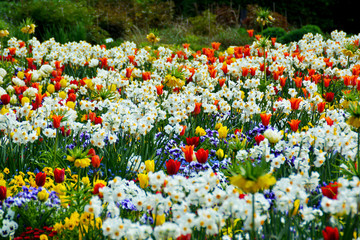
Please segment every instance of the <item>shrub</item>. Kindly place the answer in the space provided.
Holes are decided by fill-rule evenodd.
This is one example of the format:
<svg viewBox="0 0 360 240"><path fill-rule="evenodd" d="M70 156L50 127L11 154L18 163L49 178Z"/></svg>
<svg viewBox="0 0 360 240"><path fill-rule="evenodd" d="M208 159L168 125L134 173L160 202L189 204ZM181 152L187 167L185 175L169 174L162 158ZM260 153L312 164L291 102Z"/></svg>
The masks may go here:
<svg viewBox="0 0 360 240"><path fill-rule="evenodd" d="M286 36L286 32L283 28L277 27L270 27L266 29L261 33L262 36L269 37L274 37L279 38L284 36L285 34Z"/></svg>
<svg viewBox="0 0 360 240"><path fill-rule="evenodd" d="M306 25L302 27L302 28L291 31L279 39L279 42L284 43L288 43L296 41L299 41L305 34L309 33L318 34L316 33L322 34L322 33L321 29L317 26L313 25Z"/></svg>
<svg viewBox="0 0 360 240"><path fill-rule="evenodd" d="M210 10L205 10L202 14L195 17L188 18L192 26L191 28L192 30L195 34L208 35L212 35L219 31L221 27L222 26L218 25L217 26L216 15L210 12Z"/></svg>

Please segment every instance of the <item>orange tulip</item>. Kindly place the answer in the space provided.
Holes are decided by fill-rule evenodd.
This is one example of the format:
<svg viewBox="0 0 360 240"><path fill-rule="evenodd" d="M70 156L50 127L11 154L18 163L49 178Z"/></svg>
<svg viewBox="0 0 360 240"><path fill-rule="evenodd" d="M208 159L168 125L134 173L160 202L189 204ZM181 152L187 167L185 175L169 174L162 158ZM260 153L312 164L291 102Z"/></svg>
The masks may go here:
<svg viewBox="0 0 360 240"><path fill-rule="evenodd" d="M267 114L263 113L264 114L260 114L261 119L262 123L264 126L268 126L270 121L270 119L272 115L271 113Z"/></svg>
<svg viewBox="0 0 360 240"><path fill-rule="evenodd" d="M190 145L186 145L185 148L181 147L182 151L183 151L185 156L185 160L190 163L191 162L194 160L194 146L192 145L188 146Z"/></svg>
<svg viewBox="0 0 360 240"><path fill-rule="evenodd" d="M59 128L60 126L61 121L64 116L60 116L54 115L52 116L53 120L53 127L55 128Z"/></svg>
<svg viewBox="0 0 360 240"><path fill-rule="evenodd" d="M288 121L288 122L292 131L296 132L298 129L299 125L301 121L297 119L292 119L294 120Z"/></svg>

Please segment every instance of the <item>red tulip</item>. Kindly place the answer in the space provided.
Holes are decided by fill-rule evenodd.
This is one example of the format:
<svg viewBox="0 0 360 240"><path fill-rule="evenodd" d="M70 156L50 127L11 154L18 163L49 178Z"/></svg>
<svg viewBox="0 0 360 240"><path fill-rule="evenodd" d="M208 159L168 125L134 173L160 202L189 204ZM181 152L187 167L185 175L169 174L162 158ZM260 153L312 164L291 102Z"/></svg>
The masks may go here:
<svg viewBox="0 0 360 240"><path fill-rule="evenodd" d="M182 162L176 161L172 160L174 159L170 159L166 162L166 166L168 175L174 175L178 173L181 163Z"/></svg>
<svg viewBox="0 0 360 240"><path fill-rule="evenodd" d="M155 85L157 92L158 95L162 95L163 93L163 87L165 86L161 85L157 85L156 87Z"/></svg>
<svg viewBox="0 0 360 240"><path fill-rule="evenodd" d="M186 138L186 141L187 145L192 145L196 148L199 144L199 137L194 137L190 138Z"/></svg>
<svg viewBox="0 0 360 240"><path fill-rule="evenodd" d="M8 94L5 94L1 95L1 100L4 105L7 105L10 101L10 96Z"/></svg>
<svg viewBox="0 0 360 240"><path fill-rule="evenodd" d="M100 166L101 160L102 162L103 157L100 159L98 155L94 155L91 160L91 163L94 168L99 168Z"/></svg>
<svg viewBox="0 0 360 240"><path fill-rule="evenodd" d="M194 111L192 112L195 116L196 115L200 114L201 110L201 107L202 103L200 102L196 102L195 105Z"/></svg>
<svg viewBox="0 0 360 240"><path fill-rule="evenodd" d="M317 104L317 108L319 113L322 113L323 112L325 108L326 102L321 102Z"/></svg>
<svg viewBox="0 0 360 240"><path fill-rule="evenodd" d="M103 194L98 190L100 189L104 187L105 187L105 185L101 183L97 183L96 185L95 183L94 189L92 193L95 195L96 195L98 194L101 199L103 196Z"/></svg>
<svg viewBox="0 0 360 240"><path fill-rule="evenodd" d="M38 172L35 178L36 185L40 187L44 186L44 185L46 181L46 173L39 172L39 174Z"/></svg>
<svg viewBox="0 0 360 240"><path fill-rule="evenodd" d="M0 186L0 201L2 201L6 199L7 188L4 186Z"/></svg>
<svg viewBox="0 0 360 240"><path fill-rule="evenodd" d="M260 143L261 142L266 138L262 135L257 135L256 137L255 135L255 140L258 146Z"/></svg>
<svg viewBox="0 0 360 240"><path fill-rule="evenodd" d="M209 150L205 150L202 148L198 150L195 154L198 162L203 164L207 161L209 152Z"/></svg>
<svg viewBox="0 0 360 240"><path fill-rule="evenodd" d="M87 154L88 156L92 157L96 155L96 153L94 149L93 148L89 149L89 150Z"/></svg>
<svg viewBox="0 0 360 240"><path fill-rule="evenodd" d="M63 169L59 169L57 167L54 171L54 178L56 183L60 183L64 182L65 175L65 171L64 167Z"/></svg>
<svg viewBox="0 0 360 240"><path fill-rule="evenodd" d="M327 226L322 232L324 239L325 240L339 240L339 232L337 228L333 228L329 226Z"/></svg>
<svg viewBox="0 0 360 240"><path fill-rule="evenodd" d="M326 186L325 187L321 187L322 194L327 197L331 199L337 199L338 190L338 186L337 182L333 183L330 183Z"/></svg>
<svg viewBox="0 0 360 240"><path fill-rule="evenodd" d="M327 92L325 96L325 101L328 102L332 102L334 98L334 93L332 92Z"/></svg>

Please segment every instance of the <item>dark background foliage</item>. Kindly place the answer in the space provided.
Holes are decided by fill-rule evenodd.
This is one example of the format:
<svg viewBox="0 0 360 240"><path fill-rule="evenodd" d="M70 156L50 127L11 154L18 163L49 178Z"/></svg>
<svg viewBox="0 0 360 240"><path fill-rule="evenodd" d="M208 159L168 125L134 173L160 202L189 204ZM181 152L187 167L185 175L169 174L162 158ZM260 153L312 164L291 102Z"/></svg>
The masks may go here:
<svg viewBox="0 0 360 240"><path fill-rule="evenodd" d="M234 45L246 44L252 41L247 36L245 29L255 29L255 34L261 34L272 37L277 37L278 41L286 43L297 40L309 29L314 33L327 34L336 29L345 31L349 34L356 34L360 32L359 16L358 11L353 1L345 0L247 0L120 0L0 0L0 20L8 25L11 36L22 37L18 26L25 18L31 17L37 26L35 36L42 41L53 37L60 42L77 41L84 40L94 43L104 43L104 39L111 37L118 41L131 40L141 45L146 43L146 34L152 31L158 33L162 43L179 45L185 42L191 43L193 49L200 49L212 41L222 42L222 48ZM256 11L260 8L269 9L275 21L262 32L256 21Z"/></svg>

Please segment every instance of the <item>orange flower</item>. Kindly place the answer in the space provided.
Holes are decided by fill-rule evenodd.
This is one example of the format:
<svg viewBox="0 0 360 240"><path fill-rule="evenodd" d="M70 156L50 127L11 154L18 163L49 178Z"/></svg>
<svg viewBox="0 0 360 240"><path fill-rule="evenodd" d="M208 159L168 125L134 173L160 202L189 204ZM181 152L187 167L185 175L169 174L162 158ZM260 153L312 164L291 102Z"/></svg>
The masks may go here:
<svg viewBox="0 0 360 240"><path fill-rule="evenodd" d="M298 129L299 125L301 121L302 120L294 119L290 121L288 121L288 122L292 131L296 132Z"/></svg>
<svg viewBox="0 0 360 240"><path fill-rule="evenodd" d="M297 88L301 88L302 84L302 78L300 77L296 77L292 79L294 80L292 81L294 81Z"/></svg>
<svg viewBox="0 0 360 240"><path fill-rule="evenodd" d="M213 49L216 50L218 50L221 44L222 43L216 42L212 42L211 44Z"/></svg>
<svg viewBox="0 0 360 240"><path fill-rule="evenodd" d="M223 78L218 80L220 86L221 88L224 84L226 80L227 79Z"/></svg>
<svg viewBox="0 0 360 240"><path fill-rule="evenodd" d="M227 64L224 64L221 68L221 69L224 73L225 74L229 73L228 72ZM220 60L220 57L219 58Z"/></svg>
<svg viewBox="0 0 360 240"><path fill-rule="evenodd" d="M158 95L162 95L163 93L163 87L165 86L161 85L157 85L156 87L157 93Z"/></svg>
<svg viewBox="0 0 360 240"><path fill-rule="evenodd" d="M60 116L54 115L52 116L53 120L53 127L55 128L59 128L60 126L61 121L64 116Z"/></svg>
<svg viewBox="0 0 360 240"><path fill-rule="evenodd" d="M291 109L294 110L298 110L300 102L303 100L299 98L292 98L289 100L291 104Z"/></svg>
<svg viewBox="0 0 360 240"><path fill-rule="evenodd" d="M242 68L242 76L245 77L248 75L249 71L250 70L246 67L242 67L241 70Z"/></svg>
<svg viewBox="0 0 360 240"><path fill-rule="evenodd" d="M260 114L261 119L262 123L264 126L268 126L270 121L270 119L272 115L271 113L267 114L263 113L264 114Z"/></svg>
<svg viewBox="0 0 360 240"><path fill-rule="evenodd" d="M193 112L191 112L195 115L196 115L200 114L201 110L201 107L202 103L200 102L196 102L195 104L195 108Z"/></svg>
<svg viewBox="0 0 360 240"><path fill-rule="evenodd" d="M280 77L280 84L283 88L284 87L286 83L287 77Z"/></svg>
<svg viewBox="0 0 360 240"><path fill-rule="evenodd" d="M327 87L325 88L329 87L331 80L330 78L324 78L324 87Z"/></svg>
<svg viewBox="0 0 360 240"><path fill-rule="evenodd" d="M190 44L186 43L184 43L183 46L186 50L187 49L190 47Z"/></svg>
<svg viewBox="0 0 360 240"><path fill-rule="evenodd" d="M247 31L249 35L249 37L253 37L254 31L253 29L250 29L248 30Z"/></svg>
<svg viewBox="0 0 360 240"><path fill-rule="evenodd" d="M194 146L192 145L188 146L190 145L186 145L185 148L181 147L182 151L183 151L185 156L185 160L190 163L191 162L194 160Z"/></svg>
<svg viewBox="0 0 360 240"><path fill-rule="evenodd" d="M325 108L326 102L321 102L317 104L317 109L319 113L322 113L323 112Z"/></svg>

